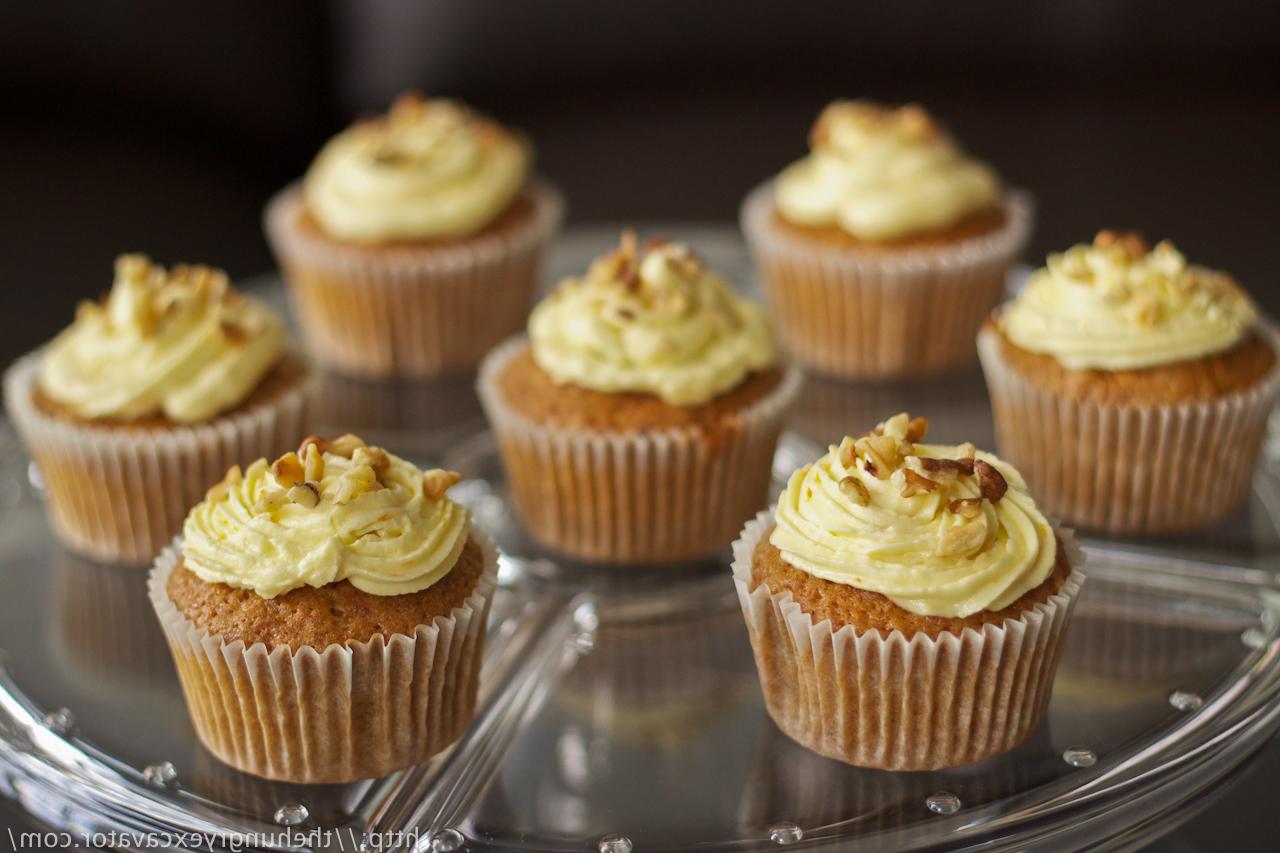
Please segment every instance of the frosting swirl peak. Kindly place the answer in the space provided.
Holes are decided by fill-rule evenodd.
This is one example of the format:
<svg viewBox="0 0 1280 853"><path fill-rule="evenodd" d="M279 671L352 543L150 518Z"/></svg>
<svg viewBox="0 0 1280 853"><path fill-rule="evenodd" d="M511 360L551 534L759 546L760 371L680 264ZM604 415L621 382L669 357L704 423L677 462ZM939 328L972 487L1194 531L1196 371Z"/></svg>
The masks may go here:
<svg viewBox="0 0 1280 853"><path fill-rule="evenodd" d="M783 218L795 224L810 227L837 226L859 240L890 241L949 227L998 203L1001 183L989 167L968 157L922 107L913 104L891 109L865 100L834 102L823 111L812 130L810 155L784 169L775 183L777 209Z"/></svg>
<svg viewBox="0 0 1280 853"><path fill-rule="evenodd" d="M469 536L470 512L444 494L459 479L456 473L435 469L424 472L408 462L347 434L331 442L312 437L304 441L299 453L288 453L269 465L266 459L255 460L243 473L237 465L193 508L184 522L182 550L185 567L207 582L251 589L266 599L305 585L317 587L345 580L360 590L379 596L409 594L432 586L454 567Z"/></svg>
<svg viewBox="0 0 1280 853"><path fill-rule="evenodd" d="M40 363L39 388L51 399L85 419L136 419L161 415L177 422L203 422L243 401L278 361L285 343L284 321L264 304L230 289L225 272L202 266L176 266L168 271L139 254L118 257L114 284L102 303L84 301L78 306L75 322L50 343Z"/></svg>
<svg viewBox="0 0 1280 853"><path fill-rule="evenodd" d="M1258 316L1252 301L1227 274L1189 264L1170 242L1163 241L1150 250L1137 235L1102 231L1090 246L1082 244L1049 256L1046 267L1036 272L1015 299L1002 310L997 323L1012 343L1025 350L1050 355L1068 369L1128 370L1194 359L1228 349L1243 338Z"/></svg>
<svg viewBox="0 0 1280 853"><path fill-rule="evenodd" d="M1052 527L1031 498L1018 471L992 454L975 451L972 445L950 446L922 444L928 423L899 414L858 439L847 437L820 459L794 473L777 504L776 525L769 539L789 564L819 578L883 594L899 606L915 614L942 617L964 617L982 610L1001 610L1047 579L1056 561L1056 539Z"/></svg>
<svg viewBox="0 0 1280 853"><path fill-rule="evenodd" d="M308 208L330 235L358 243L460 238L477 233L501 214L522 189L530 168L531 152L524 139L452 101L403 95L386 116L360 122L336 136L322 149L305 177L304 190Z"/></svg>
<svg viewBox="0 0 1280 853"><path fill-rule="evenodd" d="M653 394L673 405L699 405L736 386L751 372L773 364L776 353L762 308L737 296L727 282L711 271L683 244L652 241L640 251L633 234L625 231L620 249L595 261L583 278L566 280L532 312L529 325L533 358L556 381L604 392L636 392Z"/></svg>

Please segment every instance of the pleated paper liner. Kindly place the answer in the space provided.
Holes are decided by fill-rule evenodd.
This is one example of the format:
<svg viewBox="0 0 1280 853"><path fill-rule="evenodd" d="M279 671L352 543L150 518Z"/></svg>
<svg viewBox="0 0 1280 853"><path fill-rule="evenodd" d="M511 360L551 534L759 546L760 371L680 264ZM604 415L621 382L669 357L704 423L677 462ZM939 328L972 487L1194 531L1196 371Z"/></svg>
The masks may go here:
<svg viewBox="0 0 1280 853"><path fill-rule="evenodd" d="M449 614L417 627L412 637L401 634L322 649L278 647L270 651L261 642L247 648L242 641L228 642L189 621L169 599L165 584L180 559L179 542L164 550L148 578L149 594L172 652L197 735L205 748L226 764L256 776L299 783L345 782L380 776L426 760L458 739L474 715L488 611L496 585L497 553L494 544L473 526L470 534L483 550L486 566L473 593Z"/></svg>
<svg viewBox="0 0 1280 853"><path fill-rule="evenodd" d="M1033 731L1047 709L1066 626L1084 578L1084 557L1069 531L1057 530L1073 569L1059 592L1016 619L957 634L943 632L936 640L921 632L909 638L897 630L883 637L877 630L858 634L850 625L833 632L829 619L815 625L788 592L774 595L766 584L750 590L753 551L774 520L770 510L750 521L734 545L733 574L754 650L766 707L780 730L813 752L858 766L894 770L930 770L973 763L1013 749Z"/></svg>
<svg viewBox="0 0 1280 853"><path fill-rule="evenodd" d="M512 409L503 398L496 382L510 360L529 345L521 335L498 347L482 364L478 384L481 400L498 441L516 512L527 532L542 545L574 558L618 564L689 560L709 555L732 541L743 521L767 502L773 458L786 411L801 386L800 372L790 367L779 387L736 414L736 424L713 447L698 430L674 428L660 431L596 432L535 423Z"/></svg>
<svg viewBox="0 0 1280 853"><path fill-rule="evenodd" d="M978 336L978 346L991 397L999 454L1023 474L1041 506L1071 524L1108 533L1149 534L1185 530L1211 523L1231 513L1247 498L1270 414L1280 392L1280 362L1256 387L1209 401L1172 404L1105 404L1075 401L1040 386L1004 361L997 332L984 327ZM1273 350L1280 354L1280 335L1270 323L1261 327Z"/></svg>
<svg viewBox="0 0 1280 853"><path fill-rule="evenodd" d="M974 364L973 336L993 307L1001 300L1007 272L1029 237L1033 216L1030 197L1023 192L1007 192L1002 202L1006 222L993 232L938 245L874 251L820 245L784 231L775 220L772 181L757 188L743 202L740 221L755 261L783 346L807 369L840 379L934 376Z"/></svg>
<svg viewBox="0 0 1280 853"><path fill-rule="evenodd" d="M300 186L291 186L271 200L265 214L266 233L287 280L292 303L309 349L318 360L336 372L367 378L431 377L475 366L489 349L524 326L540 274L544 253L563 219L564 200L548 183L533 182L524 192L535 208L530 216L471 238L446 245L370 247L346 245L310 232L298 222L304 206Z"/></svg>
<svg viewBox="0 0 1280 853"><path fill-rule="evenodd" d="M273 458L296 444L307 432L313 377L309 368L298 382L258 404L217 417L205 424L139 428L71 422L43 413L34 402L40 352L26 355L7 370L4 383L6 407L43 479L49 514L55 534L65 546L94 560L140 566L148 564L176 536L189 509L202 499L209 486L221 480L229 467L262 457Z"/></svg>

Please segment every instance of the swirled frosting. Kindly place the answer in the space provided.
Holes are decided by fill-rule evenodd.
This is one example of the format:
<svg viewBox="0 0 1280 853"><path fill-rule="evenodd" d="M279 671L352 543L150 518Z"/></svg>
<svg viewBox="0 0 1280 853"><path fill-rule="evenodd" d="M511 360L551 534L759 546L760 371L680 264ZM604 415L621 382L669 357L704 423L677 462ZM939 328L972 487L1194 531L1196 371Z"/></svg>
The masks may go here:
<svg viewBox="0 0 1280 853"><path fill-rule="evenodd" d="M776 206L783 219L807 227L836 226L862 241L890 241L947 228L998 203L1000 182L989 167L968 157L919 105L909 105L894 109L862 100L833 102L820 116L811 135L811 154L786 168L775 181Z"/></svg>
<svg viewBox="0 0 1280 853"><path fill-rule="evenodd" d="M859 439L846 438L820 459L794 473L777 504L776 525L769 539L787 563L819 578L879 593L911 613L940 617L964 617L982 610L1001 610L1046 580L1056 562L1056 540L1052 528L1026 490L1025 482L1014 468L993 455L975 451L971 445L947 446L919 443L927 425L901 413Z"/></svg>
<svg viewBox="0 0 1280 853"><path fill-rule="evenodd" d="M44 394L79 417L87 419L136 419L161 415L181 424L206 421L244 401L280 358L286 340L284 321L263 303L229 289L226 273L201 266L178 266L168 271L137 254L117 258L114 285L101 303L85 301L78 307L75 321L49 344L42 358L38 380Z"/></svg>
<svg viewBox="0 0 1280 853"><path fill-rule="evenodd" d="M484 228L505 210L523 187L531 165L531 149L521 137L477 115L456 102L402 95L386 116L357 123L327 143L308 171L304 184L306 206L330 235L356 244L466 237Z"/></svg>
<svg viewBox="0 0 1280 853"><path fill-rule="evenodd" d="M251 589L266 599L305 585L317 587L345 580L364 592L384 596L414 593L434 585L454 567L469 536L470 512L444 495L458 475L438 470L425 471L378 448L368 448L351 435L328 443L310 439L304 445L324 450L285 455L271 465L261 458L242 473L237 466L189 514L184 521L182 551L185 566L204 581Z"/></svg>
<svg viewBox="0 0 1280 853"><path fill-rule="evenodd" d="M1090 246L1082 244L1048 258L1046 267L1034 273L1019 295L999 313L998 325L1011 342L1025 350L1050 355L1068 369L1124 370L1145 368L1194 359L1230 348L1243 338L1258 317L1252 301L1227 274L1191 264L1166 240L1149 250L1137 235L1102 231Z"/></svg>
<svg viewBox="0 0 1280 853"><path fill-rule="evenodd" d="M633 233L626 232L620 249L594 262L584 277L566 280L532 312L529 325L534 361L556 381L604 392L636 392L653 394L672 405L698 405L736 386L751 372L767 367L775 361L775 349L762 308L737 296L725 280L706 268L685 244L654 243L638 251Z"/></svg>

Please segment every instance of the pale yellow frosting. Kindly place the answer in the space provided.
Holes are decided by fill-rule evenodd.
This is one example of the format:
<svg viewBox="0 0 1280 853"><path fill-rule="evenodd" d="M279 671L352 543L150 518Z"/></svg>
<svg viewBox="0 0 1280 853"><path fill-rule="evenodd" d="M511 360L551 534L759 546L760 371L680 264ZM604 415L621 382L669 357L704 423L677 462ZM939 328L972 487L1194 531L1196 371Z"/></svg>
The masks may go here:
<svg viewBox="0 0 1280 853"><path fill-rule="evenodd" d="M1031 498L1018 471L992 454L974 451L972 447L932 445L913 442L906 415L896 416L862 439L846 438L818 461L794 472L777 504L776 523L770 539L787 563L819 578L883 594L899 606L915 614L942 617L964 617L983 610L1001 610L1046 580L1056 563L1056 540L1052 527ZM929 459L976 459L976 466L986 463L1002 476L1006 489L1001 495L984 485L982 473L928 470Z"/></svg>
<svg viewBox="0 0 1280 853"><path fill-rule="evenodd" d="M1245 293L1224 273L1192 265L1167 240L1149 251L1137 236L1101 232L1092 245L1079 244L1062 253L1050 255L1046 267L1034 273L1022 291L999 315L999 326L1009 340L1022 349L1052 356L1066 368L1113 370L1138 369L1194 359L1228 349L1241 340L1257 320L1256 308Z"/></svg>
<svg viewBox="0 0 1280 853"><path fill-rule="evenodd" d="M457 478L440 471L424 472L408 462L378 449L387 464L377 473L361 462L330 449L322 453L322 473L312 471L315 500L308 499L312 488L276 472L282 464L258 460L242 474L236 469L190 512L184 523L182 549L185 566L204 581L252 590L267 599L306 585L317 587L345 580L364 592L382 596L414 593L435 584L453 568L469 536L470 512L442 493ZM432 490L432 477L441 478L440 486Z"/></svg>
<svg viewBox="0 0 1280 853"><path fill-rule="evenodd" d="M304 189L307 207L331 236L357 243L456 238L473 235L497 218L511 203L525 183L531 164L531 150L522 138L477 115L454 101L403 96L385 117L360 122L335 137L320 152L305 178Z"/></svg>
<svg viewBox="0 0 1280 853"><path fill-rule="evenodd" d="M867 101L836 101L821 114L811 136L811 154L786 168L777 178L775 186L777 208L782 217L794 224L811 227L837 226L860 240L888 241L944 229L996 204L1001 192L999 180L989 167L967 156L920 106L911 105L891 109Z"/></svg>
<svg viewBox="0 0 1280 853"><path fill-rule="evenodd" d="M594 262L585 277L566 280L533 311L529 325L534 360L556 381L604 392L637 392L653 394L673 405L699 405L736 386L751 372L770 366L775 360L775 350L763 308L739 297L726 281L705 267L683 244L665 243L638 250L633 235L625 234L621 249Z"/></svg>
<svg viewBox="0 0 1280 853"><path fill-rule="evenodd" d="M280 358L287 338L283 320L263 303L229 289L226 273L200 266L179 266L167 271L138 254L118 258L115 281L104 303L81 302L74 323L49 344L40 363L39 386L48 397L84 419L135 419L161 415L180 423L204 422L244 401Z"/></svg>

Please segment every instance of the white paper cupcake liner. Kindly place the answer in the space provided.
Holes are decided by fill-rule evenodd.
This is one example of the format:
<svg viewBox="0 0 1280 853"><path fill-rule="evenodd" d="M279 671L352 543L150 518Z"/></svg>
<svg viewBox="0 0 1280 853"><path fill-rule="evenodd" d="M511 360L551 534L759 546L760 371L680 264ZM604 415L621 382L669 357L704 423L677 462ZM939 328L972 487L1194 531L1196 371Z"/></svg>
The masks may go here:
<svg viewBox="0 0 1280 853"><path fill-rule="evenodd" d="M773 458L787 408L798 392L803 377L790 366L779 386L735 415L736 425L712 446L696 428L637 432L595 432L535 423L512 409L503 398L497 382L510 360L529 346L523 334L494 349L482 365L477 386L485 412L499 442L512 499L524 528L542 545L577 558L621 565L692 559L706 556L730 544L743 521L767 502Z"/></svg>
<svg viewBox="0 0 1280 853"><path fill-rule="evenodd" d="M876 250L821 245L785 231L775 220L773 188L771 181L757 188L743 202L740 224L753 253L763 289L784 347L805 367L835 378L884 378L937 375L974 363L973 336L993 307L1001 300L1007 271L1027 241L1033 221L1031 197L1022 192L1008 192L1002 201L1006 222L993 232L937 245Z"/></svg>
<svg viewBox="0 0 1280 853"><path fill-rule="evenodd" d="M1070 531L1055 528L1073 568L1060 591L1018 618L958 634L943 632L935 640L920 632L909 638L897 629L885 636L874 630L859 634L849 624L833 632L829 619L816 624L787 591L775 595L765 583L751 590L752 560L757 544L773 524L773 511L764 511L748 523L733 546L733 575L754 651L766 706L779 729L803 746L825 756L859 766L895 770L941 769L971 763L1008 751L1025 739L1042 719L1047 708L1066 626L1083 582L1085 560Z"/></svg>
<svg viewBox="0 0 1280 853"><path fill-rule="evenodd" d="M176 536L189 509L201 500L209 487L221 480L229 467L263 457L272 458L295 445L307 432L310 396L315 378L310 370L295 385L252 407L221 416L205 424L134 428L71 422L43 413L33 400L41 352L26 355L9 368L4 377L5 406L44 480L49 514L57 537L70 549L96 560L140 566L148 564Z"/></svg>
<svg viewBox="0 0 1280 853"><path fill-rule="evenodd" d="M1042 387L1006 363L997 332L985 327L978 336L978 347L992 403L999 453L1022 473L1040 503L1052 513L1077 526L1110 533L1149 534L1190 529L1221 518L1237 508L1247 498L1268 419L1280 391L1280 363L1253 388L1210 401L1173 404L1103 404L1073 400ZM1269 323L1261 328L1271 348L1280 354L1280 336Z"/></svg>
<svg viewBox="0 0 1280 853"><path fill-rule="evenodd" d="M546 183L532 182L524 192L536 209L525 221L446 246L355 247L324 238L298 226L303 204L300 186L292 185L271 200L265 214L266 235L287 278L290 296L305 339L313 355L326 366L341 373L372 378L429 377L476 365L488 350L523 327L539 279L544 252L563 219L564 203L560 193Z"/></svg>
<svg viewBox="0 0 1280 853"><path fill-rule="evenodd" d="M417 627L412 636L400 634L322 649L278 647L270 651L261 642L247 648L243 641L230 642L195 625L168 599L167 580L180 559L180 540L164 550L148 577L149 594L169 644L198 737L213 756L242 771L267 778L300 783L342 782L378 777L427 759L458 739L473 718L488 612L497 581L497 552L493 543L473 525L470 534L483 550L485 567L472 594L449 614Z"/></svg>

